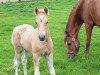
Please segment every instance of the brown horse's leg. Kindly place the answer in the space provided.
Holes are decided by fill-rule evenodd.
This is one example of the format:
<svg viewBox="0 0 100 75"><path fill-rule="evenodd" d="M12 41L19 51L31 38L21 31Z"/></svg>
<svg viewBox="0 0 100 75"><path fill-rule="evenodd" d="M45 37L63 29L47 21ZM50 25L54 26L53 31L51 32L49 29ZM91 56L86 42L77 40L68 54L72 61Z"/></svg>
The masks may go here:
<svg viewBox="0 0 100 75"><path fill-rule="evenodd" d="M90 47L91 37L92 33L93 25L86 24L85 28L86 26L86 57L88 57L90 52L88 51L90 51Z"/></svg>

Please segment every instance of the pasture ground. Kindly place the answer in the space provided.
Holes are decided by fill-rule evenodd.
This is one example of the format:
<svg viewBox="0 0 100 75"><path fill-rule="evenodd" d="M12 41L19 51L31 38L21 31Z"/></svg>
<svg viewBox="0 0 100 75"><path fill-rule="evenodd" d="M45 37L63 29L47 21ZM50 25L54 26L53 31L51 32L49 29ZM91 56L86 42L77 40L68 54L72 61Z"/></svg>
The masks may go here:
<svg viewBox="0 0 100 75"><path fill-rule="evenodd" d="M11 36L13 28L18 25L26 23L29 24L33 25L35 28L36 26L35 22L34 7L37 6L40 8L44 8L42 7L47 6L49 9L49 26L51 33L52 38L54 43L54 65L56 72L57 75L100 75L100 34L100 30L98 27L94 27L93 32L91 44L91 49L89 58L85 58L85 53L84 55L85 47L85 41L86 35L84 25L82 26L80 31L79 34L79 39L81 43L80 51L78 55L75 59L70 59L66 58L66 47L63 40L64 40L64 28L65 30L67 20L71 10L76 2L76 0L36 0L33 2L26 2L16 3L0 4L0 75L14 75L13 65L13 61L14 53L13 47L11 43ZM40 61L40 71L41 75L49 75L49 73L45 58L43 57ZM28 71L28 75L33 75L34 71L34 67L33 63L32 54L29 54L28 57L28 62L27 67ZM19 75L23 75L22 66L21 62L20 64L19 71Z"/></svg>

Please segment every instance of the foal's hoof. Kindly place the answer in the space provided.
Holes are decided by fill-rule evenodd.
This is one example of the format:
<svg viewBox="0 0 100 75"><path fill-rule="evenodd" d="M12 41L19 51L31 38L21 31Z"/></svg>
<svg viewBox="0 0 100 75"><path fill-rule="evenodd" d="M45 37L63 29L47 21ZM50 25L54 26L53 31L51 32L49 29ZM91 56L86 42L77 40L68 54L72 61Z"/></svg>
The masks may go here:
<svg viewBox="0 0 100 75"><path fill-rule="evenodd" d="M54 70L49 74L52 75L56 75L55 70Z"/></svg>
<svg viewBox="0 0 100 75"><path fill-rule="evenodd" d="M54 73L50 74L53 75L57 75Z"/></svg>
<svg viewBox="0 0 100 75"><path fill-rule="evenodd" d="M36 73L33 75L40 75L40 73Z"/></svg>

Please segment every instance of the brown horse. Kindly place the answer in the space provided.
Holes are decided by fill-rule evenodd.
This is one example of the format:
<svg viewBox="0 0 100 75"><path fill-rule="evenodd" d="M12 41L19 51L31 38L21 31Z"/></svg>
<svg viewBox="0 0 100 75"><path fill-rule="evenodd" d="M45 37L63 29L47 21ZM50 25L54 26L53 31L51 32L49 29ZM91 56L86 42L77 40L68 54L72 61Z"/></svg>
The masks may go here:
<svg viewBox="0 0 100 75"><path fill-rule="evenodd" d="M67 25L65 31L65 42L68 46L68 53L67 51L68 57L72 57L76 56L79 50L80 44L78 40L78 33L82 24L85 23L86 33L86 56L87 56L89 55L90 45L92 32L93 26L97 26L100 27L100 7L99 9L100 5L100 0L79 0L76 4L71 13L69 17Z"/></svg>

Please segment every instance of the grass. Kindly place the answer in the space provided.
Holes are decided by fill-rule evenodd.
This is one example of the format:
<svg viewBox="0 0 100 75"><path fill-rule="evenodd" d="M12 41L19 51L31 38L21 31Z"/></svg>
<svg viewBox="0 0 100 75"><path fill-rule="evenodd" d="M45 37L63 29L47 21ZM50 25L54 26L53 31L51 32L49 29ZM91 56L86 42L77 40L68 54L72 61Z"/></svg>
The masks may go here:
<svg viewBox="0 0 100 75"><path fill-rule="evenodd" d="M36 0L33 2L28 2L14 3L0 4L0 75L14 75L13 62L14 52L13 47L11 44L11 36L13 28L18 25L26 23L33 25L35 28L36 26L35 22L34 7L38 6L40 8L44 8L42 7L47 6L49 9L49 26L51 33L52 38L54 43L54 65L56 72L57 75L100 75L100 39L100 35L99 33L100 31L98 27L94 27L93 32L91 44L91 52L90 50L91 56L90 54L89 58L85 58L84 54L85 46L85 41L86 35L84 26L81 27L79 34L79 39L81 43L81 46L80 51L78 55L75 59L67 59L66 56L66 47L63 41L64 39L64 31L69 14L73 7L76 2L75 0ZM49 73L45 58L43 57L40 62L40 69L41 75L49 75ZM28 62L27 67L28 71L28 75L33 75L34 71L34 66L32 58L32 54L29 54L28 57ZM22 66L21 62L20 64L19 71L19 75L23 75Z"/></svg>

